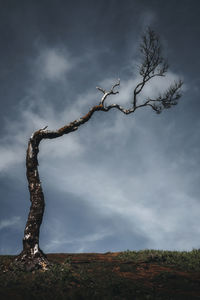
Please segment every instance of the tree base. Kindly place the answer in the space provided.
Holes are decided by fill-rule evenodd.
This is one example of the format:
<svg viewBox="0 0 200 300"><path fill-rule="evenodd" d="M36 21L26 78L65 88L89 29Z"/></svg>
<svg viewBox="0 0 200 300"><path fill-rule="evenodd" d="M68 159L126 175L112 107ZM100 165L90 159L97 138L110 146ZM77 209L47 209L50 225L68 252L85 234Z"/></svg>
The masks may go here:
<svg viewBox="0 0 200 300"><path fill-rule="evenodd" d="M27 271L31 271L29 272L36 270L41 269L45 271L49 269L51 265L51 264L48 260L45 254L40 250L35 254L33 254L29 251L25 251L23 250L17 257L15 260L12 265L16 268L16 267L21 270Z"/></svg>

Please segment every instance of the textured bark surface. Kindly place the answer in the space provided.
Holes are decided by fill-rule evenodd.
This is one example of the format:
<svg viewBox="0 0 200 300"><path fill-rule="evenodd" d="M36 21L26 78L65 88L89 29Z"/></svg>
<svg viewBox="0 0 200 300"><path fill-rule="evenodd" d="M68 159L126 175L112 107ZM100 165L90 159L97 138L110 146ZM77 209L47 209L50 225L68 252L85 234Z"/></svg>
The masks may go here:
<svg viewBox="0 0 200 300"><path fill-rule="evenodd" d="M38 159L39 145L41 138L38 131L32 135L29 141L27 150L26 159L26 172L28 183L28 189L29 187L31 205L29 214L24 233L23 244L23 250L17 259L17 261L23 263L28 269L41 268L45 268L48 263L47 259L45 255L42 251L39 246L39 235L40 227L42 222L45 204L44 197L40 180L38 170Z"/></svg>

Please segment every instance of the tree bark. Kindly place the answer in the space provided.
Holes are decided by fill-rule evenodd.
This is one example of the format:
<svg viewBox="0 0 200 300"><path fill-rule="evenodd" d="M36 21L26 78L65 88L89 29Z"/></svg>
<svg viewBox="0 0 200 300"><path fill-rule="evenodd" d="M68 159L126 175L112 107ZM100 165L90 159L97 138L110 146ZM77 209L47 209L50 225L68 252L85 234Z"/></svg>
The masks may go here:
<svg viewBox="0 0 200 300"><path fill-rule="evenodd" d="M44 200L44 196L39 176L38 167L38 160L39 144L41 140L40 131L39 131L32 135L29 141L26 156L26 174L28 182L28 189L29 187L31 205L27 221L24 232L23 245L23 250L17 259L18 262L22 262L29 269L41 268L45 268L48 264L47 258L39 246L39 234L44 212L45 204Z"/></svg>
<svg viewBox="0 0 200 300"><path fill-rule="evenodd" d="M40 180L38 169L38 161L39 145L42 139L53 139L74 131L78 129L78 127L88 121L91 117L95 111L102 109L102 105L97 105L92 108L85 116L55 131L51 131L45 130L46 128L34 132L29 140L28 145L26 156L26 174L28 182L28 186L30 194L30 198L31 204L27 222L25 227L23 241L23 249L19 256L17 257L16 262L24 266L26 269L31 270L38 268L48 268L49 263L46 256L40 248L39 245L39 239L40 227L42 222L44 211L45 206L44 197Z"/></svg>

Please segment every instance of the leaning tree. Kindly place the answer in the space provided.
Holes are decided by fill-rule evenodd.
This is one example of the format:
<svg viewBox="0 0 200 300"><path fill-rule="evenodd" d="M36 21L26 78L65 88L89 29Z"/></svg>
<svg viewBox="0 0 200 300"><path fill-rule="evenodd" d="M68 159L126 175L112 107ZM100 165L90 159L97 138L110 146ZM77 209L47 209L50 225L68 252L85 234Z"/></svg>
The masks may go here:
<svg viewBox="0 0 200 300"><path fill-rule="evenodd" d="M26 172L31 204L30 210L25 228L23 240L23 249L15 261L29 268L45 268L49 263L46 256L40 248L39 245L39 234L45 206L44 197L38 171L38 155L40 142L45 139L54 139L78 130L80 126L89 121L93 114L98 111L107 112L114 108L127 115L134 113L138 109L144 107L149 107L157 113L161 113L162 110L176 105L181 95L180 90L182 84L181 80L175 82L165 91L156 98L148 98L138 101L138 97L147 83L155 77L164 77L166 74L168 69L168 65L161 52L161 47L159 37L152 29L148 28L142 38L140 46L141 58L141 62L139 66L139 72L141 79L138 84L134 87L132 102L129 108L122 107L121 105L114 103L115 104L106 105L106 100L108 96L119 93L117 89L120 85L120 81L114 84L111 89L107 91L100 87L96 88L103 94L99 103L91 108L84 116L54 131L47 130L47 126L34 132L31 136L28 142L28 146L26 156Z"/></svg>

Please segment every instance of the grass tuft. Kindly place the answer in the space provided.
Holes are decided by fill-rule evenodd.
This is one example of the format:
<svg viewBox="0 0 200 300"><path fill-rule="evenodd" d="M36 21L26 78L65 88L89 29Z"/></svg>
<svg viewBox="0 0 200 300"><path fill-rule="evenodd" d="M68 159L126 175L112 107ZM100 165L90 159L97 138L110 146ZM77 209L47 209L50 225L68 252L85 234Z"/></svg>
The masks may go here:
<svg viewBox="0 0 200 300"><path fill-rule="evenodd" d="M153 262L166 265L173 266L177 269L190 271L200 271L200 249L194 249L191 251L178 251L156 250L148 250L132 251L128 250L120 253L118 257L119 258L123 260L132 260L130 261L138 262L153 263Z"/></svg>

